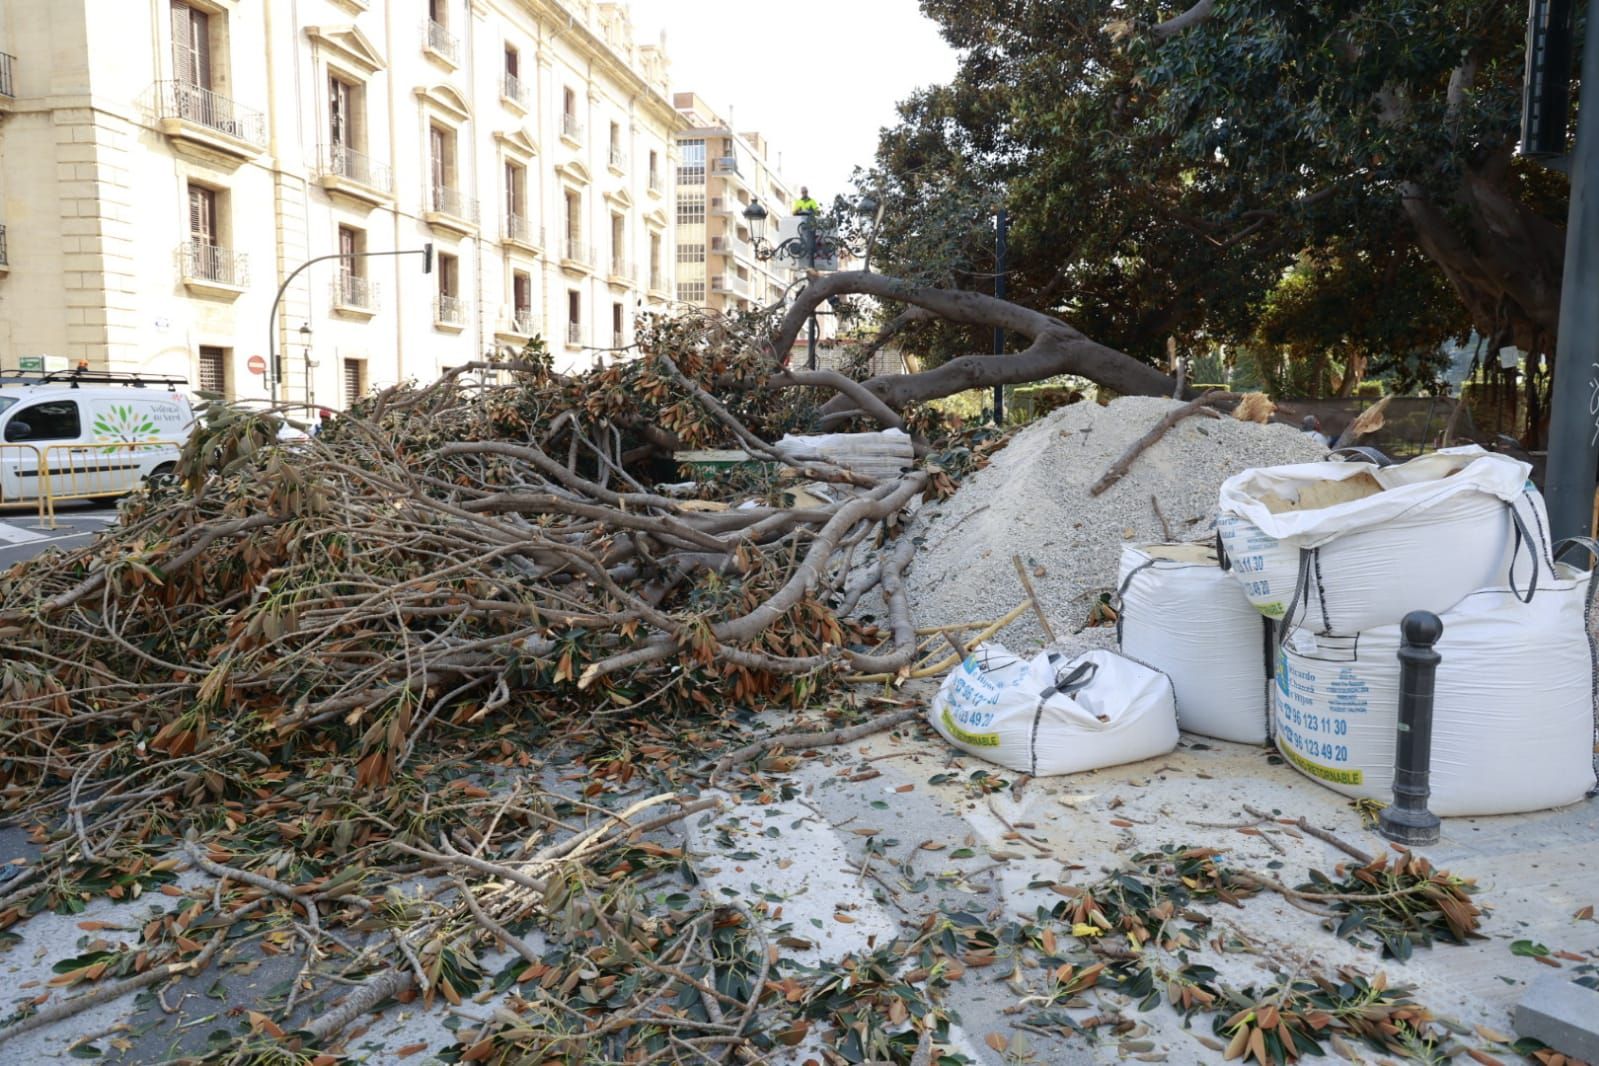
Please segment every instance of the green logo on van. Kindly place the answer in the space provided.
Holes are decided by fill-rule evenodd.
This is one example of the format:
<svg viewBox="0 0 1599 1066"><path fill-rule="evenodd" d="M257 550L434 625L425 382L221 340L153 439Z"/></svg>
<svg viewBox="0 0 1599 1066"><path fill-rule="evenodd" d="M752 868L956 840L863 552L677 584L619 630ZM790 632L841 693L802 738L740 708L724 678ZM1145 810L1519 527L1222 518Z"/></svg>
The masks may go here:
<svg viewBox="0 0 1599 1066"><path fill-rule="evenodd" d="M113 404L96 414L93 424L97 442L112 443L140 443L159 439L157 427L148 414L127 404Z"/></svg>

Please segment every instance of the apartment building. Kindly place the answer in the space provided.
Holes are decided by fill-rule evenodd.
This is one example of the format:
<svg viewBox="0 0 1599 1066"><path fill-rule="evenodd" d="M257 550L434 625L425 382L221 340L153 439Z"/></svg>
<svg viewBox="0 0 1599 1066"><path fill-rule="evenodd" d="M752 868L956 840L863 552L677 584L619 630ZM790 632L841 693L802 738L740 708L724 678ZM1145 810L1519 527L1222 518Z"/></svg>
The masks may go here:
<svg viewBox="0 0 1599 1066"><path fill-rule="evenodd" d="M664 50L633 40L626 6L585 0L145 0L7 0L0 14L0 260L0 367L43 353L110 369L186 374L193 384L236 398L263 397L337 407L374 388L439 372L542 334L562 367L579 367L631 343L635 314L665 308L674 295L675 231L671 210L676 132L687 124L668 98ZM287 287L276 317L271 312L280 281L321 255ZM437 251L431 275L415 252L431 242Z"/></svg>
<svg viewBox="0 0 1599 1066"><path fill-rule="evenodd" d="M778 258L764 262L756 257L750 226L742 212L757 198L768 212L767 238L779 232L791 217L793 195L770 156L770 147L760 133L736 133L732 124L693 92L675 93L674 104L688 127L677 132L679 156L676 173L677 299L726 312L777 303L796 275L792 265Z"/></svg>

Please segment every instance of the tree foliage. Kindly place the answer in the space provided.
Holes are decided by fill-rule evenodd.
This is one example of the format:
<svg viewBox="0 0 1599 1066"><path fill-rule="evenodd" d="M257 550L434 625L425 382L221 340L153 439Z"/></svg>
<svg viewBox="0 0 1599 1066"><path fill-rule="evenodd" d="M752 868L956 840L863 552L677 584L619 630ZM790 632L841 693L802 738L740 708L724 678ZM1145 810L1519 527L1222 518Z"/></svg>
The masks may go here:
<svg viewBox="0 0 1599 1066"><path fill-rule="evenodd" d="M1168 335L1195 347L1248 342L1264 326L1312 348L1328 340L1324 314L1304 314L1304 305L1362 307L1363 293L1393 295L1390 309L1366 316L1350 342L1364 355L1401 359L1423 325L1438 340L1476 328L1534 349L1551 350L1558 313L1565 179L1515 160L1525 10L1493 0L1337 0L1284 4L1261 0L1203 0L1187 11L1146 0L1108 6L1087 0L922 0L963 60L953 82L920 91L901 105L900 123L883 134L875 167L859 181L891 197L885 224L885 269L930 282L988 290L995 265L992 210L1003 202L1011 219L1008 271L1012 298L1067 319L1107 344L1151 362L1161 357ZM983 339L947 329L923 342L935 355L972 351ZM1413 299L1414 321L1395 312Z"/></svg>

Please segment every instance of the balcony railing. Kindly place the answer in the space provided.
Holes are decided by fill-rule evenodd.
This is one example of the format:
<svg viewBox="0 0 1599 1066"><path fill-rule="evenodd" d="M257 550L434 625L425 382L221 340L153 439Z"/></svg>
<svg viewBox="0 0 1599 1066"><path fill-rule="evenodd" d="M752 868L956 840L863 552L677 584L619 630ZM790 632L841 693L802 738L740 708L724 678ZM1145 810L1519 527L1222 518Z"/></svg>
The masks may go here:
<svg viewBox="0 0 1599 1066"><path fill-rule="evenodd" d="M721 293L730 293L746 297L749 293L748 281L735 275L724 274L715 276L712 280L712 290Z"/></svg>
<svg viewBox="0 0 1599 1066"><path fill-rule="evenodd" d="M609 166L618 170L622 170L626 168L627 156L619 146L611 146L609 150Z"/></svg>
<svg viewBox="0 0 1599 1066"><path fill-rule="evenodd" d="M334 306L366 310L374 310L377 305L377 284L367 278L343 270L333 282L332 291Z"/></svg>
<svg viewBox="0 0 1599 1066"><path fill-rule="evenodd" d="M586 266L591 266L595 258L593 248L582 243L581 239L569 237L565 240L564 251L564 259Z"/></svg>
<svg viewBox="0 0 1599 1066"><path fill-rule="evenodd" d="M629 263L623 258L614 255L609 262L609 276L613 278L622 278L630 282L634 281Z"/></svg>
<svg viewBox="0 0 1599 1066"><path fill-rule="evenodd" d="M443 57L453 64L458 62L458 39L443 25L429 18L424 21L424 35L425 47Z"/></svg>
<svg viewBox="0 0 1599 1066"><path fill-rule="evenodd" d="M318 176L331 176L344 178L388 194L393 192L392 174L389 166L343 144L333 144L323 147L321 164Z"/></svg>
<svg viewBox="0 0 1599 1066"><path fill-rule="evenodd" d="M747 205L730 196L712 197L710 213L732 217L742 217L742 213Z"/></svg>
<svg viewBox="0 0 1599 1066"><path fill-rule="evenodd" d="M582 325L578 322L568 322L566 334L568 344L573 345L581 345L582 341Z"/></svg>
<svg viewBox="0 0 1599 1066"><path fill-rule="evenodd" d="M577 116L570 113L562 113L561 135L573 141L581 143L583 136L583 128Z"/></svg>
<svg viewBox="0 0 1599 1066"><path fill-rule="evenodd" d="M528 102L528 90L517 75L507 72L503 74L502 85L502 95L526 109Z"/></svg>
<svg viewBox="0 0 1599 1066"><path fill-rule="evenodd" d="M658 172L650 174L648 182L648 188L650 192L662 195L666 192L663 180Z"/></svg>
<svg viewBox="0 0 1599 1066"><path fill-rule="evenodd" d="M649 288L651 292L664 293L668 292L667 285L664 275L660 270L654 270L650 273Z"/></svg>
<svg viewBox="0 0 1599 1066"><path fill-rule="evenodd" d="M736 157L718 157L713 162L713 172L717 174L728 174L737 175L740 173Z"/></svg>
<svg viewBox="0 0 1599 1066"><path fill-rule="evenodd" d="M534 336L541 332L539 317L529 308L516 309L510 320L511 333L521 336Z"/></svg>
<svg viewBox="0 0 1599 1066"><path fill-rule="evenodd" d="M526 216L513 212L507 212L505 230L506 238L530 246L540 248L544 247L544 227L535 226Z"/></svg>
<svg viewBox="0 0 1599 1066"><path fill-rule="evenodd" d="M9 265L6 240L6 227L0 223L0 267L4 267Z"/></svg>
<svg viewBox="0 0 1599 1066"><path fill-rule="evenodd" d="M425 201L429 211L448 215L475 224L478 218L478 204L476 199L455 188L439 185L435 185L425 188Z"/></svg>
<svg viewBox="0 0 1599 1066"><path fill-rule="evenodd" d="M435 298L434 308L435 314L435 322L439 324L462 327L466 324L466 303L461 299L450 295L440 294Z"/></svg>
<svg viewBox="0 0 1599 1066"><path fill-rule="evenodd" d="M13 70L14 58L11 54L0 53L0 96L14 98L15 94L13 86Z"/></svg>
<svg viewBox="0 0 1599 1066"><path fill-rule="evenodd" d="M156 104L159 118L183 120L263 148L266 143L264 116L200 86L180 81L159 82Z"/></svg>
<svg viewBox="0 0 1599 1066"><path fill-rule="evenodd" d="M613 348L620 349L627 347L625 331L618 330L613 332Z"/></svg>
<svg viewBox="0 0 1599 1066"><path fill-rule="evenodd" d="M246 288L249 282L247 255L203 242L192 240L179 245L180 267L184 278L237 288Z"/></svg>

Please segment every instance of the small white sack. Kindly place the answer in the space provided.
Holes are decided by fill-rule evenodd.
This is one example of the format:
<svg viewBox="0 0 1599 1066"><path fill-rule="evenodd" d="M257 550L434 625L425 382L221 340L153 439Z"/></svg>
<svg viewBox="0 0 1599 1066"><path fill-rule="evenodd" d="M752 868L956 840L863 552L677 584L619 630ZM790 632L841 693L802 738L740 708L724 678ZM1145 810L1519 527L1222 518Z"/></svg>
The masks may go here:
<svg viewBox="0 0 1599 1066"><path fill-rule="evenodd" d="M1586 622L1590 574L1561 565L1553 576L1545 572L1530 603L1506 587L1475 592L1443 615L1434 705L1429 808L1441 816L1495 815L1537 810L1574 803L1595 787L1595 660ZM1280 652L1275 704L1277 747L1299 770L1346 795L1391 801L1397 726L1400 630L1397 624L1346 637L1317 635L1304 628L1291 634Z"/></svg>
<svg viewBox="0 0 1599 1066"><path fill-rule="evenodd" d="M1178 725L1184 731L1227 741L1262 744L1267 740L1269 705L1270 624L1252 606L1237 580L1222 568L1212 545L1124 546L1118 580L1121 601L1118 618L1118 636L1122 653L1167 675L1173 684Z"/></svg>
<svg viewBox="0 0 1599 1066"><path fill-rule="evenodd" d="M1294 605L1294 621L1320 632L1350 635L1397 622L1412 610L1446 611L1470 592L1495 584L1515 536L1508 505L1522 496L1530 466L1512 458L1472 446L1439 451L1397 466L1379 468L1363 463L1313 463L1247 470L1221 485L1217 527L1234 572L1251 602L1264 615L1281 620ZM1373 478L1382 491L1326 506L1284 510L1267 506L1272 497L1293 504L1339 483L1370 485Z"/></svg>
<svg viewBox="0 0 1599 1066"><path fill-rule="evenodd" d="M1178 737L1171 682L1163 675L1113 652L1098 649L1069 660L1057 653L1044 652L1030 660L1019 659L1000 645L984 643L972 652L945 680L929 707L929 721L955 747L1013 770L1041 776L1073 773L1155 757L1175 749Z"/></svg>

